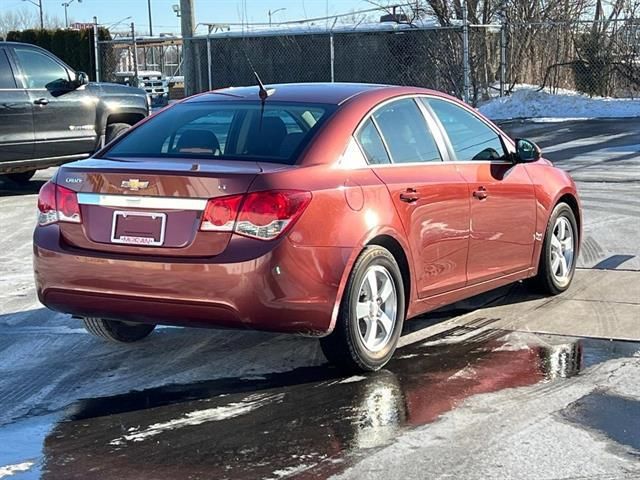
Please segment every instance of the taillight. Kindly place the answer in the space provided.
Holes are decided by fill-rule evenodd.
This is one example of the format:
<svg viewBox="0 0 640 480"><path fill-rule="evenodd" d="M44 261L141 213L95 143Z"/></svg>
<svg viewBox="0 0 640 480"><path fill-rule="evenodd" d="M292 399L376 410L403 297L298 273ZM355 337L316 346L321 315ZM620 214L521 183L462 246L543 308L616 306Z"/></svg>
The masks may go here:
<svg viewBox="0 0 640 480"><path fill-rule="evenodd" d="M51 182L46 182L41 189L38 198L38 223L41 225L46 225L60 221L60 222L81 223L81 215L76 192Z"/></svg>
<svg viewBox="0 0 640 480"><path fill-rule="evenodd" d="M220 197L208 200L203 216L201 226L201 230L208 231L233 231L234 224L237 216L239 207L243 197L242 195L235 195L233 196Z"/></svg>
<svg viewBox="0 0 640 480"><path fill-rule="evenodd" d="M57 222L58 218L56 207L56 191L55 184L47 181L41 188L38 197L38 223L41 225L45 225Z"/></svg>
<svg viewBox="0 0 640 480"><path fill-rule="evenodd" d="M272 240L283 234L291 227L304 211L310 201L312 196L310 192L290 190L254 192L246 195L238 195L214 198L209 200L204 213L201 225L201 230L208 231L231 231L249 237L264 240Z"/></svg>

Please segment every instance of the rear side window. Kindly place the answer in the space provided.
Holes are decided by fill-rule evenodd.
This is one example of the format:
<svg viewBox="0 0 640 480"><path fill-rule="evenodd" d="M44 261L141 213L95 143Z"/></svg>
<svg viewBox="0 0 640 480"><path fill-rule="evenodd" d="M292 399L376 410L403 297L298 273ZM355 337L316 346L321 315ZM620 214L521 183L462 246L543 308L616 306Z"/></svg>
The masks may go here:
<svg viewBox="0 0 640 480"><path fill-rule="evenodd" d="M376 127L371 119L369 119L364 123L357 136L358 142L364 151L368 164L387 164L391 162L383 142Z"/></svg>
<svg viewBox="0 0 640 480"><path fill-rule="evenodd" d="M442 161L433 137L428 128L425 118L414 100L407 98L390 103L377 110L373 115L384 139L389 149L392 160L395 163L436 162Z"/></svg>
<svg viewBox="0 0 640 480"><path fill-rule="evenodd" d="M183 103L169 109L141 125L113 146L105 155L125 157L172 157L205 159L248 160L295 164L298 154L309 142L315 133L335 109L333 105L267 102L262 109L260 102L223 102Z"/></svg>
<svg viewBox="0 0 640 480"><path fill-rule="evenodd" d="M505 158L505 151L501 140L496 132L474 115L463 108L447 101L436 99L422 99L430 105L442 124L449 138L458 161L481 160L499 160Z"/></svg>
<svg viewBox="0 0 640 480"><path fill-rule="evenodd" d="M16 88L16 85L12 70L7 57L6 52L2 49L0 49L0 88L5 89L11 89Z"/></svg>

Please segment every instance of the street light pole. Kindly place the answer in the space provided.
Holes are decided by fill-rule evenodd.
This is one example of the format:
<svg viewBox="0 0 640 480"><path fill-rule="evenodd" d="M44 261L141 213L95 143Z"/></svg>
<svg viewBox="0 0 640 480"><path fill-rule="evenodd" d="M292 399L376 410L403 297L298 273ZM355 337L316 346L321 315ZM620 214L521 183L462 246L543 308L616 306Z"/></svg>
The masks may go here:
<svg viewBox="0 0 640 480"><path fill-rule="evenodd" d="M284 6L283 8L279 8L273 11L273 13L270 9L268 12L269 22L269 27L271 27L272 23L272 16L280 11L283 11L287 9Z"/></svg>
<svg viewBox="0 0 640 480"><path fill-rule="evenodd" d="M37 4L34 0L23 0L21 1L26 1L34 5L39 8L40 28L42 30L44 30L43 9L42 4L42 0L38 0Z"/></svg>
<svg viewBox="0 0 640 480"><path fill-rule="evenodd" d="M67 30L69 26L68 23L68 13L67 11L68 7L76 0L69 0L71 1L63 2L61 5L64 7L65 11L65 28L67 28ZM78 0L78 3L82 3L82 0ZM39 0L40 2L43 0Z"/></svg>
<svg viewBox="0 0 640 480"><path fill-rule="evenodd" d="M152 0L149 0L147 1L148 5L148 9L149 29L149 34L152 38L153 35L152 20L151 1Z"/></svg>

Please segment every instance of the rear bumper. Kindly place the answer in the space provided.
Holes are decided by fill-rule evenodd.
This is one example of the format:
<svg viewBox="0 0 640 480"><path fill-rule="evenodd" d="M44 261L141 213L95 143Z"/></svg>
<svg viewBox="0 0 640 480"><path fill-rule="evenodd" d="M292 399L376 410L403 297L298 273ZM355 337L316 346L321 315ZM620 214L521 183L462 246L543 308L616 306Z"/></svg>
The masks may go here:
<svg viewBox="0 0 640 480"><path fill-rule="evenodd" d="M330 332L337 312L343 277L352 249L333 247L299 247L284 239L268 251L252 247L256 241L234 236L223 254L208 259L166 258L116 255L76 249L62 243L58 226L37 227L34 236L34 269L38 297L44 305L54 310L80 316L91 316L140 322L187 326L244 328L322 336Z"/></svg>

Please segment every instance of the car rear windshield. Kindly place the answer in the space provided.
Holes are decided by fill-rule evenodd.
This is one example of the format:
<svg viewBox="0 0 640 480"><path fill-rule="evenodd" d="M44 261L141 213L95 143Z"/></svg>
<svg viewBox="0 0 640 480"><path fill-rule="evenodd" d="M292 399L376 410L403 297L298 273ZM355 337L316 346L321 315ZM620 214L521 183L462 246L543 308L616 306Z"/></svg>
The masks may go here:
<svg viewBox="0 0 640 480"><path fill-rule="evenodd" d="M335 109L335 105L271 102L267 100L263 107L260 102L198 102L182 103L163 112L136 128L102 155L108 157L152 157L237 160L255 160L268 162L292 164L296 163L297 156L308 143L314 134Z"/></svg>

